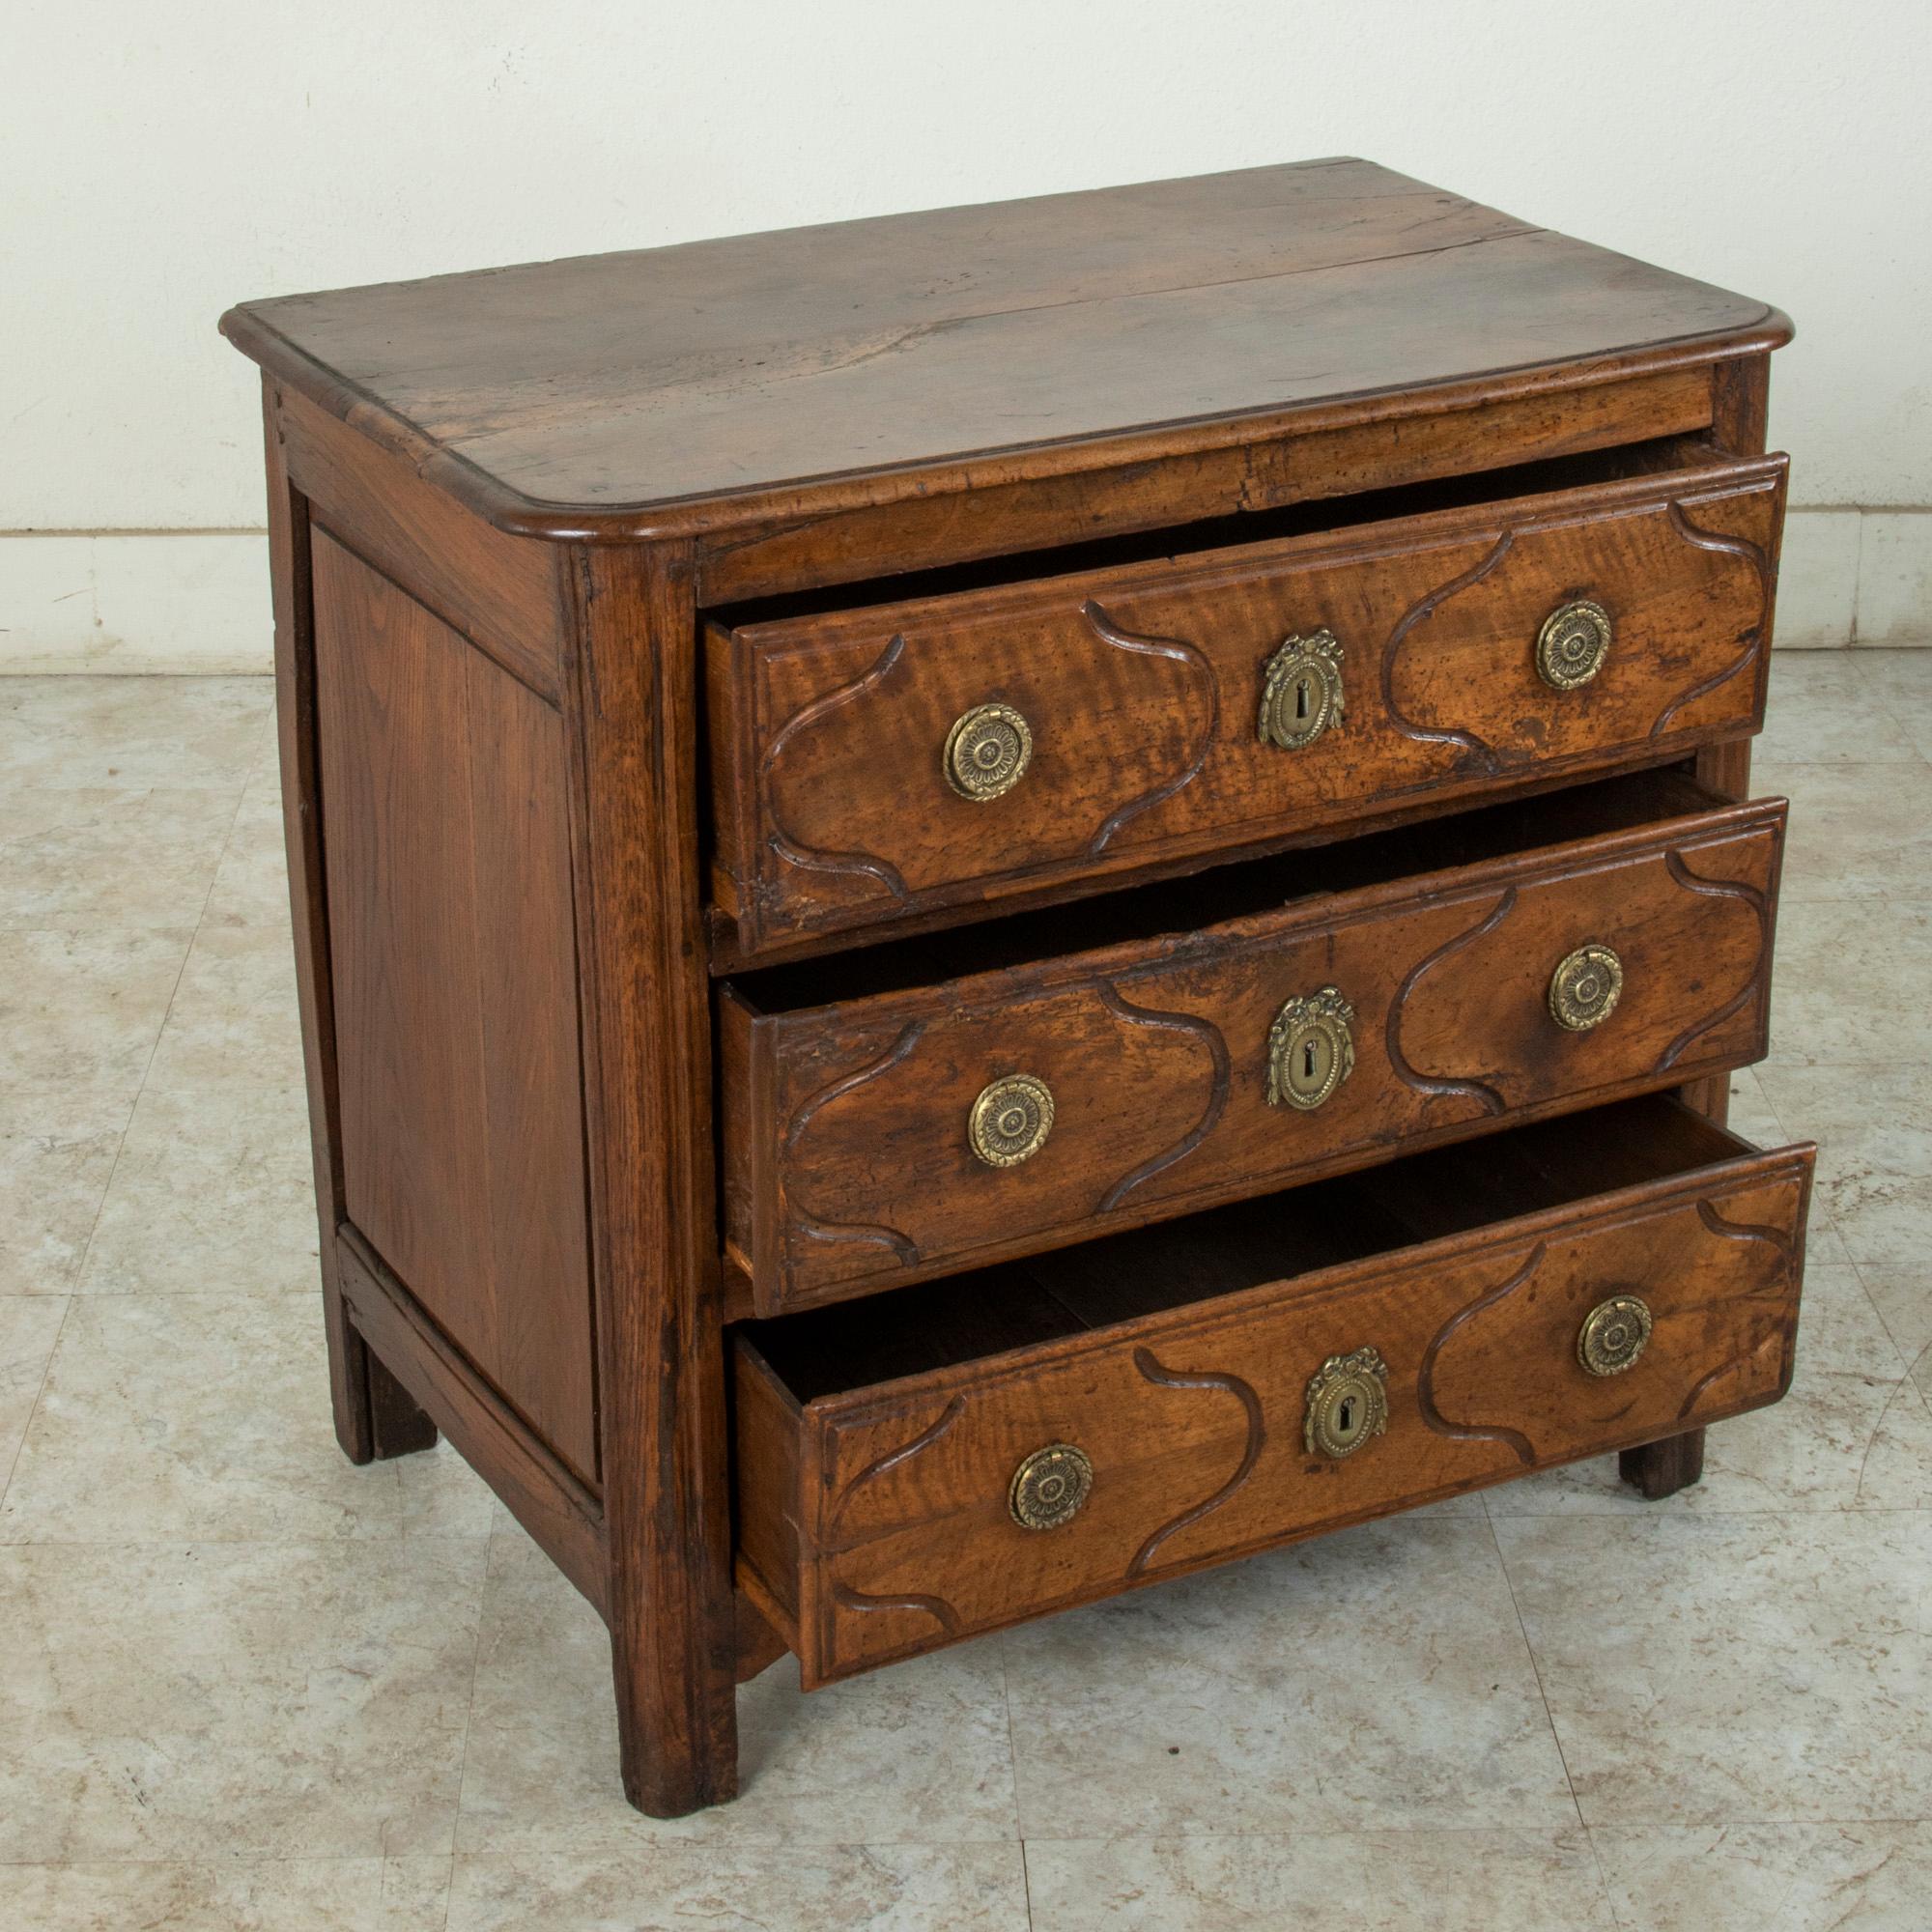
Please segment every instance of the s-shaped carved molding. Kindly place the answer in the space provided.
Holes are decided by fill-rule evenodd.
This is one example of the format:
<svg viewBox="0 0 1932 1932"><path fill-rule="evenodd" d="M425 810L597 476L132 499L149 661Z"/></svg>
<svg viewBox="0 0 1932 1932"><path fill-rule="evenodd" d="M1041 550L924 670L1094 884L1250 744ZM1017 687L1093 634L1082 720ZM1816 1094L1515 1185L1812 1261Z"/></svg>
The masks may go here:
<svg viewBox="0 0 1932 1932"><path fill-rule="evenodd" d="M924 1020L908 1021L886 1050L849 1073L842 1074L814 1093L795 1110L785 1130L784 1149L789 1155L810 1124L825 1108L893 1069L911 1054L927 1027ZM787 1228L790 1233L820 1242L856 1242L890 1247L903 1264L914 1264L922 1251L907 1234L885 1224L836 1223L816 1216L786 1187Z"/></svg>
<svg viewBox="0 0 1932 1932"><path fill-rule="evenodd" d="M1406 974L1389 1007L1385 1026L1385 1053L1393 1071L1406 1086L1428 1097L1466 1096L1476 1101L1485 1113L1494 1116L1506 1112L1504 1097L1494 1087L1474 1079L1424 1075L1407 1060L1400 1041L1401 1027L1407 1001L1423 978L1435 966L1491 933L1508 918L1517 903L1517 888L1511 885L1478 923L1455 935L1423 957Z"/></svg>
<svg viewBox="0 0 1932 1932"><path fill-rule="evenodd" d="M1201 773L1214 742L1219 714L1219 686L1213 667L1198 646L1178 639L1138 635L1119 627L1097 602L1090 598L1081 606L1081 613L1091 630L1104 642L1122 651L1171 660L1190 670L1206 696L1206 715L1190 758L1177 774L1117 808L1109 814L1088 846L1089 854L1097 856L1127 821L1172 799Z"/></svg>
<svg viewBox="0 0 1932 1932"><path fill-rule="evenodd" d="M1384 714L1399 732L1414 741L1427 744L1437 743L1457 747L1478 762L1486 775L1493 776L1501 767L1496 752L1478 735L1462 729L1426 727L1406 715L1395 700L1394 680L1397 658L1411 632L1446 602L1484 580L1502 563L1513 548L1516 533L1504 529L1486 555L1474 565L1419 599L1396 624L1382 650L1379 668L1379 683Z"/></svg>
<svg viewBox="0 0 1932 1932"><path fill-rule="evenodd" d="M872 853L835 851L813 847L794 836L782 825L770 781L774 770L789 742L830 713L883 686L904 660L905 638L895 634L874 664L858 677L815 698L794 713L773 737L760 763L759 781L771 829L765 841L773 855L798 868L870 877L903 905L913 904L914 895L896 867Z"/></svg>
<svg viewBox="0 0 1932 1932"><path fill-rule="evenodd" d="M1127 1024L1166 1030L1195 1039L1209 1055L1212 1072L1209 1097L1199 1122L1178 1141L1146 1160L1111 1185L1099 1201L1098 1211L1106 1212L1119 1206L1130 1191L1191 1153L1217 1125L1229 1100L1232 1081L1231 1059L1224 1036L1215 1024L1199 1016L1142 1008L1129 1003L1111 984L1096 981L1094 991L1111 1012Z"/></svg>
<svg viewBox="0 0 1932 1932"><path fill-rule="evenodd" d="M1695 1040L1732 1017L1759 993L1767 968L1771 939L1771 911L1765 892L1746 882L1715 880L1693 871L1678 851L1664 854L1667 874L1680 888L1700 896L1742 903L1753 913L1758 926L1758 949L1750 970L1737 993L1706 1015L1690 1025L1671 1041L1658 1062L1659 1070L1669 1068Z"/></svg>
<svg viewBox="0 0 1932 1932"><path fill-rule="evenodd" d="M910 1439L880 1455L852 1477L841 1490L827 1514L828 1533L835 1533L852 1497L868 1484L918 1456L949 1435L965 1411L965 1398L956 1394L947 1404L937 1418Z"/></svg>
<svg viewBox="0 0 1932 1932"><path fill-rule="evenodd" d="M1652 738L1662 737L1677 712L1722 686L1758 658L1763 648L1772 593L1772 572L1765 548L1749 540L1723 535L1692 523L1679 501L1672 500L1667 509L1673 530L1686 542L1705 551L1741 557L1752 567L1758 581L1760 599L1757 619L1741 635L1742 652L1733 662L1680 695L1661 711L1649 733Z"/></svg>
<svg viewBox="0 0 1932 1932"><path fill-rule="evenodd" d="M1185 1509L1149 1536L1126 1566L1125 1577L1136 1579L1147 1573L1158 1548L1166 1542L1225 1504L1249 1480L1267 1438L1263 1405L1252 1385L1235 1374L1217 1372L1180 1373L1166 1369L1148 1348L1135 1348L1132 1361L1143 1378L1156 1385L1173 1389L1215 1391L1232 1395L1243 1406L1248 1431L1241 1460L1233 1473L1210 1496Z"/></svg>
<svg viewBox="0 0 1932 1932"><path fill-rule="evenodd" d="M1426 1426L1436 1434L1455 1440L1494 1440L1506 1445L1525 1467L1533 1466L1537 1456L1526 1435L1507 1425L1455 1421L1443 1415L1437 1404L1434 1383L1435 1367L1442 1350L1465 1324L1481 1316L1525 1286L1540 1271L1547 1253L1547 1243L1537 1242L1521 1264L1502 1282L1463 1306L1445 1322L1429 1343L1418 1369L1416 1389L1418 1409Z"/></svg>

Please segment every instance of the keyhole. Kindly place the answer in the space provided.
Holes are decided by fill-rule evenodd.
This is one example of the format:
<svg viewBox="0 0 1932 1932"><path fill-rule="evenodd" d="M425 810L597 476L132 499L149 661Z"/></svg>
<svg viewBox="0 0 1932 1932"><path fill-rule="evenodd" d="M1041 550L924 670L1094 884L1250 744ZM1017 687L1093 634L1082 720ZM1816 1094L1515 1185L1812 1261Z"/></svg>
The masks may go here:
<svg viewBox="0 0 1932 1932"><path fill-rule="evenodd" d="M1304 679L1297 682L1295 714L1298 721L1306 719L1309 714L1310 702L1310 688L1308 680Z"/></svg>
<svg viewBox="0 0 1932 1932"><path fill-rule="evenodd" d="M1345 1395L1339 1406L1336 1430L1337 1435L1346 1436L1353 1432L1356 1397Z"/></svg>
<svg viewBox="0 0 1932 1932"><path fill-rule="evenodd" d="M1317 1050L1314 1041L1305 1041L1303 1048L1303 1076L1306 1081L1313 1082L1316 1076Z"/></svg>

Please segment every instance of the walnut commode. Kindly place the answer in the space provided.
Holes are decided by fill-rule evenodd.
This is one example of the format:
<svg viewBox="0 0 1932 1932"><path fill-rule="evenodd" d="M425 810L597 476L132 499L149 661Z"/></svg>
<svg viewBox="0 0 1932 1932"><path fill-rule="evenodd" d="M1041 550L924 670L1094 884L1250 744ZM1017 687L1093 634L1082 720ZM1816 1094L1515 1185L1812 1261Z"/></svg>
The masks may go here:
<svg viewBox="0 0 1932 1932"><path fill-rule="evenodd" d="M1775 310L1344 159L244 304L222 326L265 372L280 734L335 1424L357 1463L452 1440L610 1624L627 1793L666 1816L736 1789L735 1682L792 1652L808 1687L1270 1546L1604 1452L1652 1497L1696 1479L1705 1426L1778 1399L1790 1379L1812 1150L1750 1148L1723 1126L1727 1073L1764 1054L1784 802L1749 796L1748 743L1761 724L1787 463L1763 451L1767 363L1790 328Z"/></svg>

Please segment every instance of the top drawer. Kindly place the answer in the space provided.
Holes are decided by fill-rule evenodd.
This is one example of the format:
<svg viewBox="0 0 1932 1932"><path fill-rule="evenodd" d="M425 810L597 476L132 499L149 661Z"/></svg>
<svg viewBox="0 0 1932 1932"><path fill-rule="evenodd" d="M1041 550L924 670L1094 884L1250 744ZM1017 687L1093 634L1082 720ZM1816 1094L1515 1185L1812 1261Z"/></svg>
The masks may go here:
<svg viewBox="0 0 1932 1932"><path fill-rule="evenodd" d="M1167 560L706 633L719 906L736 922L739 953L1215 853L1303 840L1357 822L1751 732L1758 726L1787 465L1783 456L1683 469Z"/></svg>

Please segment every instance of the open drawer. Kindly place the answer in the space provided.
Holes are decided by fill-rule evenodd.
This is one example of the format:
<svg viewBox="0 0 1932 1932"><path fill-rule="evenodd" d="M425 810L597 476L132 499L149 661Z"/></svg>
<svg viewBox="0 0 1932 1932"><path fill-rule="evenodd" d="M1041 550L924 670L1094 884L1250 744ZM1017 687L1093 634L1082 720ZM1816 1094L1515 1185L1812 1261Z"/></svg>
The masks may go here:
<svg viewBox="0 0 1932 1932"><path fill-rule="evenodd" d="M1791 1373L1813 1150L1807 1144L1761 1153L1668 1096L1649 1096L976 1275L739 1328L734 1343L739 1579L796 1649L808 1688L1016 1621L1367 1518L1701 1426L1777 1400Z"/></svg>
<svg viewBox="0 0 1932 1932"><path fill-rule="evenodd" d="M1599 781L1319 851L1286 855L1127 895L734 980L719 995L727 1275L734 1309L773 1315L1253 1195L1416 1148L1697 1078L1763 1055L1784 803L1726 803L1673 771Z"/></svg>
<svg viewBox="0 0 1932 1932"><path fill-rule="evenodd" d="M1749 733L1759 726L1785 485L1785 458L1729 459L1705 450L1703 460L1630 476L1614 472L1633 453L1611 452L1569 466L1598 479L1552 491L1488 479L1498 497L1410 515L1403 497L1318 506L1330 526L1289 537L867 606L711 623L705 637L718 906L743 957L901 920L933 921L1009 897L1087 890L1109 874L1338 834L1380 815L1436 808Z"/></svg>

